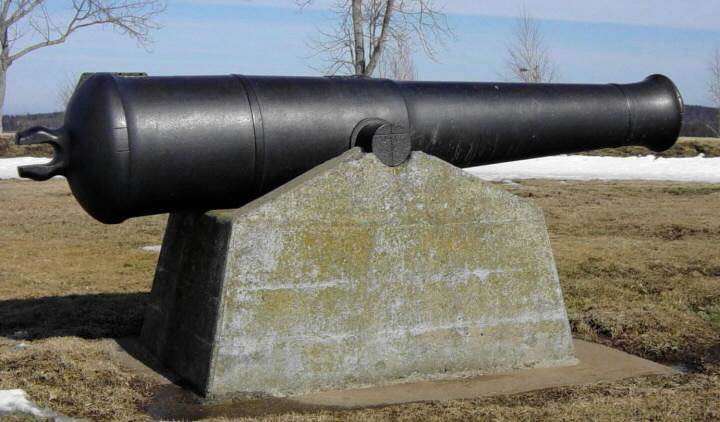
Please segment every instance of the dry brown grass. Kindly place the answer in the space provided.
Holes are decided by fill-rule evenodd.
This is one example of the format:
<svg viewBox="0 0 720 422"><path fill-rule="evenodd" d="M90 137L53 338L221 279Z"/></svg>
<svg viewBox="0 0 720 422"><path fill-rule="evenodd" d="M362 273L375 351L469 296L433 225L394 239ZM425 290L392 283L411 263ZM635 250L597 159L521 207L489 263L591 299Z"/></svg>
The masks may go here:
<svg viewBox="0 0 720 422"><path fill-rule="evenodd" d="M150 397L152 393L153 381L136 374L129 373L113 356L114 343L108 341L84 340L73 337L58 337L23 343L27 348L20 348L16 342L0 341L0 389L11 388L23 388L37 402L62 414L94 420L142 420L147 418L138 412L137 404Z"/></svg>
<svg viewBox="0 0 720 422"><path fill-rule="evenodd" d="M684 362L697 367L717 358L720 351L720 251L717 246L720 239L720 185L651 184L640 182L604 182L568 183L528 182L511 190L520 195L530 197L545 210L561 280L575 335L582 338L607 344L656 361Z"/></svg>
<svg viewBox="0 0 720 422"><path fill-rule="evenodd" d="M608 156L635 156L654 155L660 157L694 157L700 154L703 154L708 157L716 157L720 156L720 138L681 137L673 147L663 152L657 153L643 147L626 147L610 149L604 149L583 153L583 155Z"/></svg>
<svg viewBox="0 0 720 422"><path fill-rule="evenodd" d="M520 420L554 419L567 420L717 420L720 416L720 259L718 244L720 236L720 185L634 182L589 182L573 183L532 181L505 187L532 200L545 210L565 297L575 335L659 361L685 364L696 372L670 377L656 377L589 386L559 388L518 395L440 403L420 403L352 411L314 411L268 415L267 420L299 421L314 420L465 420L469 419ZM39 183L0 181L0 371L0 389L24 388L38 403L70 416L102 420L148 420L142 409L154 395L159 382L130 370L113 357L115 343L104 338L138 334L145 296L150 287L156 256L139 250L141 246L160 243L165 217L140 218L118 226L104 226L91 220L74 202L64 182Z"/></svg>
<svg viewBox="0 0 720 422"><path fill-rule="evenodd" d="M0 133L0 158L9 157L25 156L46 157L52 156L53 150L51 146L47 145L42 145L20 146L15 145L15 135L12 133Z"/></svg>
<svg viewBox="0 0 720 422"><path fill-rule="evenodd" d="M34 297L97 293L120 293L146 291L149 286L156 257L141 250L142 245L160 244L165 217L159 216L132 220L124 224L107 226L97 222L87 216L74 199L64 181L54 181L47 183L4 181L0 183L0 197L3 205L0 209L0 241L7 247L0 248L0 300Z"/></svg>

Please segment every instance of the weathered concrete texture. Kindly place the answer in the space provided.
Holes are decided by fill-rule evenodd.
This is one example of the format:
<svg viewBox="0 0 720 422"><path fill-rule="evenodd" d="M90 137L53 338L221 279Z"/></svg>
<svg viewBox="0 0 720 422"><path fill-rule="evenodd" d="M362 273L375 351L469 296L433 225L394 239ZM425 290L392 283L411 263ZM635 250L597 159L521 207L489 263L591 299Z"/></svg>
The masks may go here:
<svg viewBox="0 0 720 422"><path fill-rule="evenodd" d="M201 216L177 215L171 216L142 337L154 353L204 394L215 396L241 392L259 392L277 395L504 371L515 368L568 364L574 361L570 332L542 212L529 203L426 154L414 153L408 162L394 169L383 165L372 155L353 150L320 166L280 188L237 210L211 212Z"/></svg>

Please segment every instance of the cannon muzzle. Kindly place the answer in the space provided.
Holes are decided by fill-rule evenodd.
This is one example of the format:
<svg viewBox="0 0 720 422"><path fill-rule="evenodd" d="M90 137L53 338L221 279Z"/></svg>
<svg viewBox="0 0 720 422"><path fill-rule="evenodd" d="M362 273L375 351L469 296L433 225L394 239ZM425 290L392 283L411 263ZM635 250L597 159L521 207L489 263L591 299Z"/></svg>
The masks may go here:
<svg viewBox="0 0 720 422"><path fill-rule="evenodd" d="M351 77L273 77L269 76L125 77L109 74L94 74L77 89L68 105L62 129L36 127L17 134L17 144L50 143L56 152L53 160L44 165L19 167L20 176L42 181L57 175L66 176L76 198L89 214L104 223L119 223L131 217L181 210L201 210L238 207L356 145L375 153L386 165L401 165L412 150L423 151L462 167L603 148L637 145L659 151L674 145L681 127L683 104L676 86L665 76L653 75L639 83L598 85L430 82L407 82Z"/></svg>

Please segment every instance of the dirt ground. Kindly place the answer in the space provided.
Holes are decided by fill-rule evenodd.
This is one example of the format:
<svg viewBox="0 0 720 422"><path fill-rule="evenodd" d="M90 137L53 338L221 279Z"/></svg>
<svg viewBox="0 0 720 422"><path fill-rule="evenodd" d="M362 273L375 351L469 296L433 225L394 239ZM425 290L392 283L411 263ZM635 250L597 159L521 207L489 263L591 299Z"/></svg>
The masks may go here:
<svg viewBox="0 0 720 422"><path fill-rule="evenodd" d="M545 212L574 335L683 369L683 374L667 377L650 377L579 387L563 387L523 394L479 399L407 404L351 411L309 409L291 413L280 407L264 414L245 414L274 421L385 420L588 420L720 420L720 185L634 182L554 182L529 181L502 186L538 204ZM0 389L23 388L39 404L68 416L98 420L148 420L147 409L163 395L158 378L136 373L115 358L119 345L110 339L138 335L157 255L141 250L143 246L160 244L165 216L136 219L117 226L103 226L84 214L70 194L65 181L46 182L0 181ZM222 420L221 414L208 414L208 419Z"/></svg>

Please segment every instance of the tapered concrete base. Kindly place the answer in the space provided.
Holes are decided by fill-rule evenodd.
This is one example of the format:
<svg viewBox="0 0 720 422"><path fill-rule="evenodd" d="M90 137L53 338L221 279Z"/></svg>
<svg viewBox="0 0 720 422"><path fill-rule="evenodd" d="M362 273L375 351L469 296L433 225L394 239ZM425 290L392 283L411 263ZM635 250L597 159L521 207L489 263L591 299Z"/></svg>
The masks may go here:
<svg viewBox="0 0 720 422"><path fill-rule="evenodd" d="M426 154L414 153L408 163L390 169L371 155L354 150L328 162L240 209L210 212L202 215L174 214L170 217L142 335L143 341L160 360L205 395L213 397L240 393L282 395L500 372L518 368L562 365L575 363L569 327L542 212L529 203Z"/></svg>

